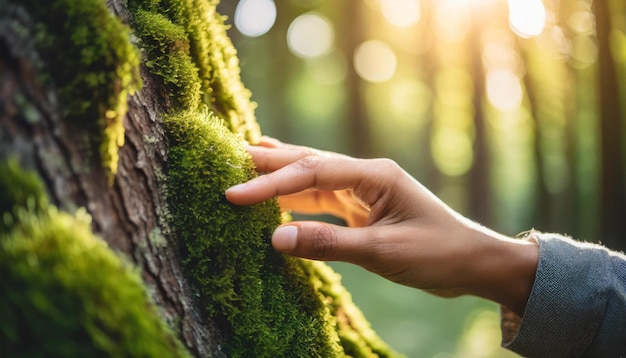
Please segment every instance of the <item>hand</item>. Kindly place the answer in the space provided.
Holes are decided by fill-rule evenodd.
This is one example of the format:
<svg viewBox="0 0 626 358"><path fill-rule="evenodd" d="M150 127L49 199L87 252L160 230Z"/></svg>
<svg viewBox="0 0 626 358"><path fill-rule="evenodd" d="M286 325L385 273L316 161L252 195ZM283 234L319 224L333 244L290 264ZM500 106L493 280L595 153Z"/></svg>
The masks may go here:
<svg viewBox="0 0 626 358"><path fill-rule="evenodd" d="M306 221L287 223L276 229L272 241L275 248L290 255L319 260L336 260L354 263L395 282L447 297L472 294L499 302L521 315L532 286L537 263L537 246L527 241L510 239L478 225L456 213L392 161L387 159L357 159L338 154L285 144L266 137L260 146L252 146L248 149L259 171L269 173L226 190L226 198L236 205L250 205L277 196L281 205L296 212L311 213L329 213L345 219L352 227L345 227L319 222Z"/></svg>

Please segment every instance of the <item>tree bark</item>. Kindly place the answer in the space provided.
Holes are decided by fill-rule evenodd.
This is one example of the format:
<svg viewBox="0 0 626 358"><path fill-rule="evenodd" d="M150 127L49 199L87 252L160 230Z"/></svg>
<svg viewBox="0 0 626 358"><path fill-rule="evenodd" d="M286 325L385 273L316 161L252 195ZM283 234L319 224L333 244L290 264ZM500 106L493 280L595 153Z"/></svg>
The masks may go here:
<svg viewBox="0 0 626 358"><path fill-rule="evenodd" d="M142 277L151 291L155 303L160 307L168 324L179 332L185 346L194 354L200 356L218 356L218 344L222 338L217 328L200 314L193 289L183 275L179 259L179 245L161 230L167 227L164 216L167 212L163 198L159 176L165 171L166 155L164 132L157 118L161 110L149 76L142 72L144 83L143 89L129 98L129 111L124 119L125 145L120 148L118 173L112 186L108 184L104 170L90 154L89 146L82 133L61 120L61 113L52 89L39 83L36 65L38 55L32 47L23 46L30 42L8 26L8 18L3 16L0 20L5 30L0 33L0 76L2 85L0 89L0 160L16 157L23 168L36 172L45 183L51 202L61 209L72 212L79 207L86 207L91 216L93 231L107 242L110 247L124 256L141 269ZM122 8L119 1L109 1L109 6L118 11ZM13 21L25 21L20 25L29 26L27 17ZM159 240L168 240L166 245Z"/></svg>

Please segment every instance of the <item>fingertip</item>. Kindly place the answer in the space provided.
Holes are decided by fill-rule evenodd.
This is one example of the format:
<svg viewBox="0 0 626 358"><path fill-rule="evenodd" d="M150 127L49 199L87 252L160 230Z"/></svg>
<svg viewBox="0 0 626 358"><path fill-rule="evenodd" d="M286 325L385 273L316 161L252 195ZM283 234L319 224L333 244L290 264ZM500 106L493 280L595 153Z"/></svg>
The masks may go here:
<svg viewBox="0 0 626 358"><path fill-rule="evenodd" d="M264 135L263 135L257 145L265 147L274 148L278 147L282 144L279 140L275 139L275 138Z"/></svg>
<svg viewBox="0 0 626 358"><path fill-rule="evenodd" d="M276 229L272 237L272 244L275 249L282 252L288 253L293 251L297 247L297 243L298 227L293 225L284 225L286 226L281 226Z"/></svg>
<svg viewBox="0 0 626 358"><path fill-rule="evenodd" d="M243 184L238 184L231 187L225 190L225 196L228 201L232 203L236 204L240 201L238 199L240 198L242 193L244 192L246 187L246 183L241 183Z"/></svg>

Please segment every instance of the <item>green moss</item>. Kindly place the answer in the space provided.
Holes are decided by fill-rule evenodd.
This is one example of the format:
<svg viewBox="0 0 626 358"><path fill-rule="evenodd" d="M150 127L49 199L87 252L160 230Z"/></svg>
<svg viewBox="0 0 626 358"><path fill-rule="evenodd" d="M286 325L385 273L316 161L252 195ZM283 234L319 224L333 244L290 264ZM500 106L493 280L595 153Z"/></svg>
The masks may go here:
<svg viewBox="0 0 626 358"><path fill-rule="evenodd" d="M316 356L329 357L340 355L341 351L331 316L296 262L273 250L269 242L272 231L280 222L280 214L277 204L272 201L249 207L238 207L227 202L223 194L226 188L256 176L251 159L245 151L240 138L228 131L218 119L206 113L184 111L167 116L164 123L170 135L169 172L167 181L169 206L173 216L172 227L185 244L185 266L198 290L207 314L221 322L230 335L228 350L233 357L272 357L279 356L312 357Z"/></svg>
<svg viewBox="0 0 626 358"><path fill-rule="evenodd" d="M104 357L117 356L186 357L187 353L157 314L138 273L120 259L99 239L91 233L90 218L83 209L74 215L60 212L48 204L34 175L21 171L16 165L10 164L11 171L0 171L0 189L28 194L29 198L39 197L41 206L25 205L22 194L9 198L3 196L3 210L10 207L2 216L12 216L11 230L0 232L0 289L2 296L0 303L0 344L3 356L51 356ZM28 179L24 184L19 179Z"/></svg>
<svg viewBox="0 0 626 358"><path fill-rule="evenodd" d="M33 0L12 0L15 6L24 7L34 22L34 31L32 38L45 66L45 77L56 87L65 118L80 128L88 130L89 134L96 137L101 161L112 177L117 172L118 156L118 148L124 143L124 132L122 120L127 110L127 96L140 86L138 74L139 54L129 41L130 30L111 14L103 0L56 0L48 2Z"/></svg>
<svg viewBox="0 0 626 358"><path fill-rule="evenodd" d="M47 198L43 184L34 173L22 170L16 160L12 159L0 163L0 234L5 233L11 230L15 224L15 220L12 213L15 208L23 207L35 209L47 206Z"/></svg>
<svg viewBox="0 0 626 358"><path fill-rule="evenodd" d="M201 102L200 97L201 84L198 75L198 70L189 53L189 41L183 27L173 23L166 17L158 13L138 9L134 15L135 30L140 39L140 43L146 54L145 63L151 74L155 75L166 87L168 96L173 101L172 105L177 108L197 109Z"/></svg>
<svg viewBox="0 0 626 358"><path fill-rule="evenodd" d="M350 294L341 283L341 276L323 262L306 260L299 260L299 263L315 289L323 296L332 316L336 318L337 324L336 328L346 354L355 357L400 357L401 355L394 351L377 335L363 315L353 302Z"/></svg>
<svg viewBox="0 0 626 358"><path fill-rule="evenodd" d="M154 69L152 73L160 77L166 87L175 109L192 109L196 106L187 105L181 106L176 104L189 103L190 95L195 101L197 92L201 101L222 119L227 127L234 133L238 133L250 142L257 143L260 137L260 130L254 115L255 104L250 101L250 91L246 89L241 81L238 58L234 47L227 35L223 19L216 11L217 1L205 0L129 0L128 4L148 59L146 63ZM171 40L159 41L164 38L175 39L180 43L180 29L184 29L186 42L184 48L179 47L174 51L169 51ZM179 90L183 84L193 85L193 94ZM196 73L191 73L188 61L189 56L195 65ZM149 23L149 19L158 20ZM195 88L199 85L199 93Z"/></svg>

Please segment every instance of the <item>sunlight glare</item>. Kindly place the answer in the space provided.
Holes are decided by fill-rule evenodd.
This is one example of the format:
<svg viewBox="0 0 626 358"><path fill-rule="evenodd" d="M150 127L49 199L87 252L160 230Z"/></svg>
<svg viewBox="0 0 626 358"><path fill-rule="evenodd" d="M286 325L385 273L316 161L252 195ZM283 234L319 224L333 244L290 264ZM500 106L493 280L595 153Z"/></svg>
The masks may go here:
<svg viewBox="0 0 626 358"><path fill-rule="evenodd" d="M576 11L571 14L567 21L568 27L574 31L580 34L593 34L595 30L595 17L591 11Z"/></svg>
<svg viewBox="0 0 626 358"><path fill-rule="evenodd" d="M496 42L488 42L485 46L483 52L483 63L488 70L502 68L514 70L519 70L522 66L522 61L516 51L507 44L503 44Z"/></svg>
<svg viewBox="0 0 626 358"><path fill-rule="evenodd" d="M523 92L520 81L517 75L510 70L506 69L496 69L498 70L488 71L487 76L487 96L491 104L498 110L505 111L516 109L520 107L523 97Z"/></svg>
<svg viewBox="0 0 626 358"><path fill-rule="evenodd" d="M241 0L237 5L234 16L234 23L236 28L244 35L250 37L258 37L268 32L274 24L276 19L276 6L273 0Z"/></svg>
<svg viewBox="0 0 626 358"><path fill-rule="evenodd" d="M546 10L541 0L508 0L509 10L509 21L511 29L519 36L523 38L527 38L539 35L544 30L546 19Z"/></svg>
<svg viewBox="0 0 626 358"><path fill-rule="evenodd" d="M359 76L365 80L376 83L384 82L390 79L395 72L397 62L396 55L388 44L382 41L376 40L370 40L361 44L356 48L354 56L354 64L355 70Z"/></svg>
<svg viewBox="0 0 626 358"><path fill-rule="evenodd" d="M391 24L400 28L408 28L417 24L421 17L421 13L419 0L381 0L381 10L384 18Z"/></svg>
<svg viewBox="0 0 626 358"><path fill-rule="evenodd" d="M334 31L330 22L324 17L316 13L307 13L298 17L290 24L287 34L287 43L290 50L294 55L303 58L313 58L325 55L333 49L334 43Z"/></svg>
<svg viewBox="0 0 626 358"><path fill-rule="evenodd" d="M436 8L435 19L437 30L436 32L437 36L444 40L452 43L456 43L464 40L468 33L471 26L471 17L469 14L470 4L469 0L442 0L437 2Z"/></svg>

